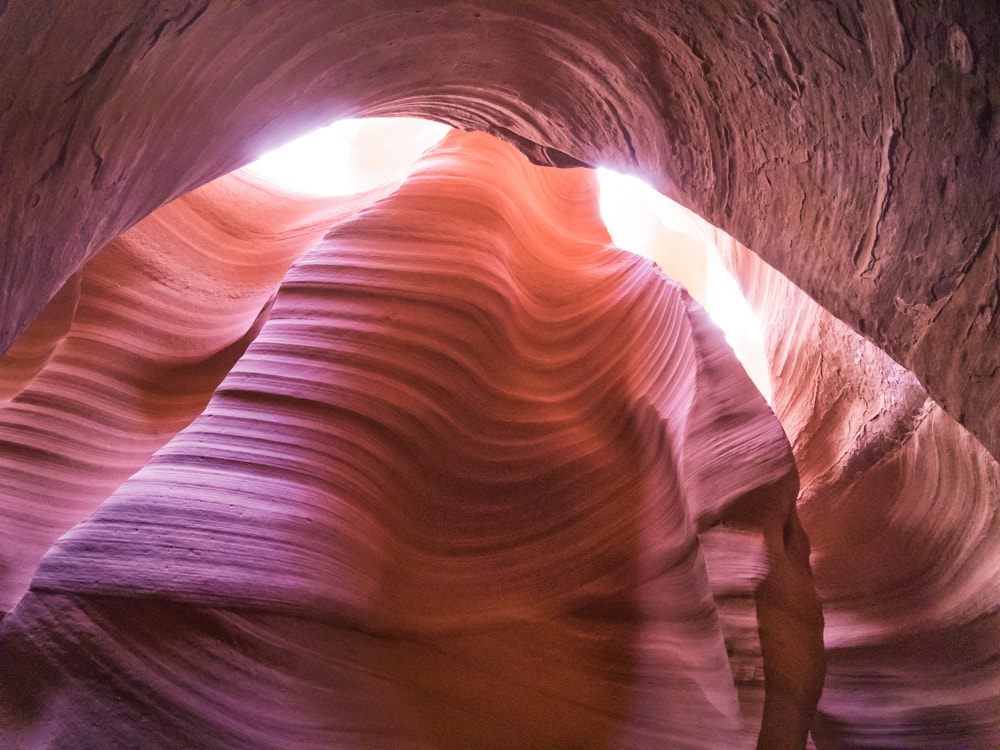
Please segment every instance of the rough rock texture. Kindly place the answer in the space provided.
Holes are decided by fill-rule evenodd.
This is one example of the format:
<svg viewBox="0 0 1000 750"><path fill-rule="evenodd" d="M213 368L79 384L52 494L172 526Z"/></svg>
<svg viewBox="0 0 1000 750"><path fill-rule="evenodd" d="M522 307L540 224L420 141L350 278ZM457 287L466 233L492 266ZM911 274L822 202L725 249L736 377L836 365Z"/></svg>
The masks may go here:
<svg viewBox="0 0 1000 750"><path fill-rule="evenodd" d="M222 382L204 411L45 556L27 593L2 624L0 653L10 667L0 679L0 705L8 743L262 746L520 747L592 745L716 747L738 744L742 730L735 686L713 597L720 589L755 591L767 691L761 735L766 743L804 744L822 680L822 622L808 567L808 548L795 520L796 471L781 427L700 307L645 259L612 248L597 211L596 184L589 170L541 170L495 138L454 133L392 194L337 223L289 272L259 334ZM711 585L697 531L711 538L716 585Z"/></svg>
<svg viewBox="0 0 1000 750"><path fill-rule="evenodd" d="M193 3L116 1L95 3L13 2L0 14L0 248L0 349L5 349L87 257L160 204L236 167L288 137L345 114L425 116L506 137L542 164L606 164L641 173L665 192L741 240L830 310L914 371L942 407L979 437L995 456L1000 452L1000 393L998 204L1000 200L1000 48L995 5L974 0L793 3L589 3L395 2Z"/></svg>

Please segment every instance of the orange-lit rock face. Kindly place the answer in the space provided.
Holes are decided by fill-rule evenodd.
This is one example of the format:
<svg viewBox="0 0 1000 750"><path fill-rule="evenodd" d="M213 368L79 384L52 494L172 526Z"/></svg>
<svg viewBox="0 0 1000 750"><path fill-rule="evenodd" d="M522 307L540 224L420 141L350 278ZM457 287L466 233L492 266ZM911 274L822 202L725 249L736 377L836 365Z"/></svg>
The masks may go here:
<svg viewBox="0 0 1000 750"><path fill-rule="evenodd" d="M52 9L29 2L13 2L0 17L0 155L0 248L0 349L5 349L84 259L157 207L297 134L346 114L426 116L508 138L541 163L604 165L639 172L663 191L737 237L833 312L911 368L943 407L982 440L996 457L1000 446L996 207L1000 201L1000 61L994 6L973 0L927 3L746 3L737 8L708 3L658 4L580 3L404 2L375 7L367 0L305 0L290 5L271 3L102 3L98 13L85 3Z"/></svg>
<svg viewBox="0 0 1000 750"><path fill-rule="evenodd" d="M756 589L769 693L763 731L804 741L821 676L818 609L810 608L808 562L781 538L794 513L795 472L782 430L701 309L647 261L612 248L599 217L592 172L533 168L512 148L485 136L453 134L396 192L339 221L292 267L255 341L227 375L202 413L45 556L28 592L4 622L0 645L10 667L0 682L7 741L95 745L105 742L247 745L536 746L594 745L717 747L736 743L744 731L712 592ZM711 585L697 533L720 519L731 529L713 533L717 582ZM726 569L727 551L755 546L755 572ZM196 193L162 212L169 215L217 196ZM38 513L34 522L62 532L67 519ZM767 651L790 633L804 644ZM108 680L89 680L95 670L110 670Z"/></svg>
<svg viewBox="0 0 1000 750"><path fill-rule="evenodd" d="M170 204L108 245L66 286L0 364L8 402L0 411L0 472L5 479L0 491L6 521L0 527L0 609L9 610L26 588L39 559L57 537L99 505L125 479L146 463L152 453L195 417L263 323L267 304L292 261L320 238L331 221L354 208L360 199L275 201L273 192L231 175Z"/></svg>
<svg viewBox="0 0 1000 750"><path fill-rule="evenodd" d="M1000 467L986 449L930 399L912 375L829 314L746 249L717 232L717 243L763 319L775 392L774 408L791 440L801 478L800 514L812 545L816 587L823 601L828 672L812 736L819 747L994 747L1000 737L1000 515Z"/></svg>
<svg viewBox="0 0 1000 750"><path fill-rule="evenodd" d="M1000 746L997 676L997 456L1000 450L996 205L1000 204L1000 63L995 8L984 2L719 4L437 3L303 2L291 4L8 4L0 13L0 346L13 346L0 364L3 525L0 529L0 577L6 604L18 599L50 542L97 506L175 430L195 417L269 313L258 316L294 253L263 257L251 288L227 292L244 307L215 306L209 286L157 290L164 270L141 261L152 211L300 132L344 114L419 115L500 135L541 163L606 165L641 172L663 191L735 235L848 325L843 327L761 266L733 264L766 320L777 413L790 437L802 479L802 522L815 541L813 560L825 614L828 676L812 738L820 746ZM126 570L109 555L87 583L71 552L104 554L84 536L68 538L45 563L46 579L3 620L4 729L15 745L68 744L103 726L142 733L136 744L223 743L306 745L313 736L340 746L367 730L459 742L436 694L400 677L427 673L420 653L373 652L373 633L214 601L184 600L174 579L125 605L92 594ZM733 531L734 521L701 534L701 544L745 718L754 713L760 672L756 627L772 642L764 744L783 745L809 721L815 630L802 536L780 501L768 503L785 514L750 513L756 531ZM544 727L550 704L468 670L462 658L485 644L456 640L451 651L477 707L495 695L523 706L518 727ZM553 657L545 674L605 700L604 719L571 714L592 736L613 742L623 736L621 681L569 679ZM587 621L594 649L635 669L634 628ZM561 631L534 630L546 653L593 653ZM118 504L99 511L86 534L112 529ZM321 203L320 234L346 216L335 204ZM223 446L241 434L202 431L204 446ZM517 637L504 630L493 653L513 652ZM120 491L123 498L149 479L150 466ZM150 305L158 325L130 326ZM197 516L194 504L176 513L178 528ZM263 222L261 250L281 227ZM115 550L127 546L128 527L119 525ZM722 691L722 714L734 706L728 685ZM450 702L451 718L469 704Z"/></svg>

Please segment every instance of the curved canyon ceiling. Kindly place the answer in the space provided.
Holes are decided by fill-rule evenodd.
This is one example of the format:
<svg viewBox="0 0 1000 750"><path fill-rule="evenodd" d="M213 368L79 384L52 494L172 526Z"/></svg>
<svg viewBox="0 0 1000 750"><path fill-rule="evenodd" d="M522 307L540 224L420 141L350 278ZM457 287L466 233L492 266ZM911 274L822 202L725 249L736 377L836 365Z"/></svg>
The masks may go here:
<svg viewBox="0 0 1000 750"><path fill-rule="evenodd" d="M1000 742L1000 116L1000 14L987 3L502 3L498 2L52 3L15 0L0 9L0 508L0 747L996 747ZM364 168L380 175L356 195L301 196L238 169L290 138L343 117L428 117L455 129L393 177L376 156ZM687 209L696 237L656 228L648 260L615 248L600 216L596 166L638 175ZM704 275L682 259L707 251L722 259L760 319L773 395L767 404L699 303Z"/></svg>

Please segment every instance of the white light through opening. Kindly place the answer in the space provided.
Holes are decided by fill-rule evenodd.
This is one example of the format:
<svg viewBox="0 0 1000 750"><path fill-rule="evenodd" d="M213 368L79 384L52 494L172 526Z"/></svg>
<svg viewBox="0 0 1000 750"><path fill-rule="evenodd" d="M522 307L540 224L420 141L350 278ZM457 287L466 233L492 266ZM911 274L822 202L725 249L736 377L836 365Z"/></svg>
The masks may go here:
<svg viewBox="0 0 1000 750"><path fill-rule="evenodd" d="M309 133L265 154L244 169L291 192L314 196L342 196L367 191L394 179L427 150L443 138L450 127L439 123L415 118L369 118L342 120Z"/></svg>
<svg viewBox="0 0 1000 750"><path fill-rule="evenodd" d="M759 390L770 404L772 393L760 323L733 277L726 268L705 231L703 221L681 206L662 195L638 178L598 168L601 213L613 241L619 247L652 260L669 276L685 286L722 330L728 343Z"/></svg>
<svg viewBox="0 0 1000 750"><path fill-rule="evenodd" d="M667 275L684 285L715 321L761 393L770 403L771 391L759 322L701 227L699 219L637 178L604 169L598 169L601 214L616 246L655 261ZM310 133L268 153L244 169L291 192L316 196L347 195L369 190L394 179L448 133L447 125L413 118L372 118L361 120L342 120Z"/></svg>

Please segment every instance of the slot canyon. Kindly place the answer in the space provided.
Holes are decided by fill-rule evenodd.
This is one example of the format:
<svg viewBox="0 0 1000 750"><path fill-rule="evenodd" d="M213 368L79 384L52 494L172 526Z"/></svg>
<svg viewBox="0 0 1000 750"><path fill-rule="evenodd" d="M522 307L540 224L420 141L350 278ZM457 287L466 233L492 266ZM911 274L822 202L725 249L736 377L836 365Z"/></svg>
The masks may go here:
<svg viewBox="0 0 1000 750"><path fill-rule="evenodd" d="M1000 7L978 0L667 1L427 0L0 0L0 748L1000 748ZM337 195L297 191L246 166L291 140L344 118L358 119L349 166L313 168L353 174L356 186ZM758 362L712 320L712 274L732 274L759 342ZM658 193L622 221L644 247L630 248L600 210L622 183L598 181L600 167L643 179Z"/></svg>

